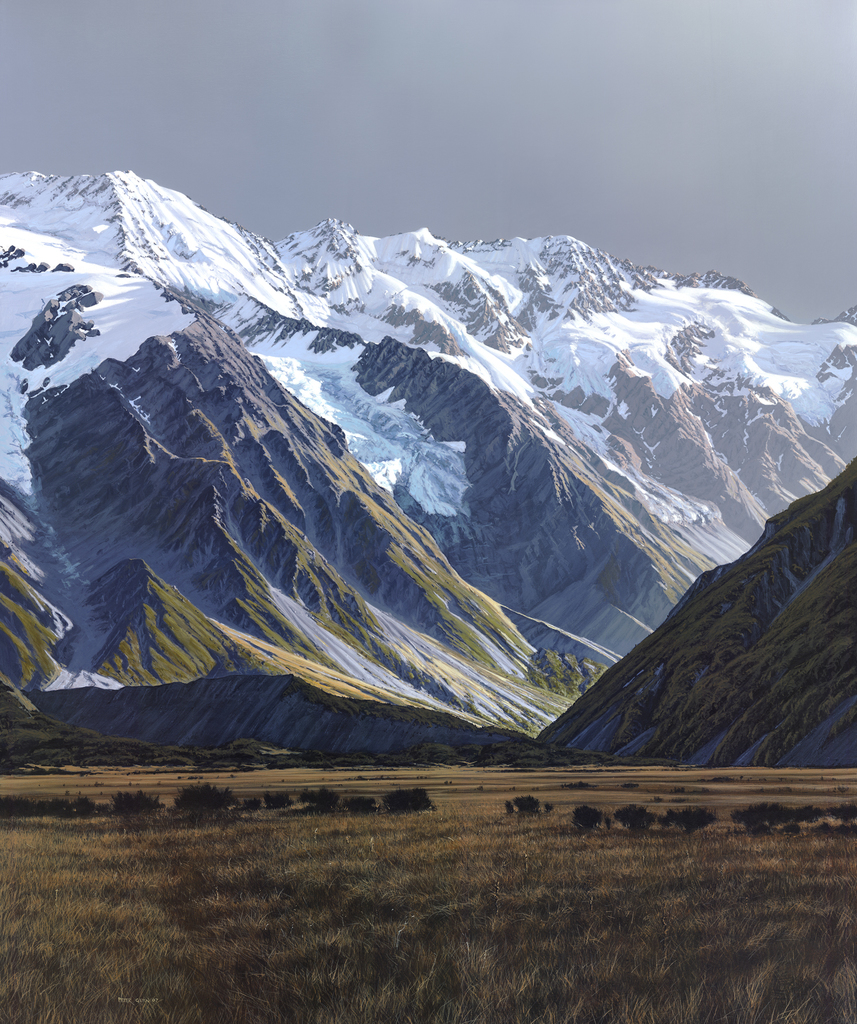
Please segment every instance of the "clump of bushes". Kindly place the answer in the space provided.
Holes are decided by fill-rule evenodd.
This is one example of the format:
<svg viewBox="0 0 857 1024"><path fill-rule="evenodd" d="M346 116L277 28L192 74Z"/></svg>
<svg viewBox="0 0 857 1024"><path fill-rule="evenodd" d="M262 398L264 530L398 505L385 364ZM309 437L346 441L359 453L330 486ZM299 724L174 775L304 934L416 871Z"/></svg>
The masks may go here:
<svg viewBox="0 0 857 1024"><path fill-rule="evenodd" d="M507 814L513 814L516 812L526 814L538 814L541 808L540 800L531 795L515 797L513 801L506 801L505 804ZM550 809L553 810L553 805L550 805Z"/></svg>
<svg viewBox="0 0 857 1024"><path fill-rule="evenodd" d="M139 789L136 793L124 791L118 791L112 795L110 810L113 815L125 815L154 812L162 809L159 795L152 796Z"/></svg>
<svg viewBox="0 0 857 1024"><path fill-rule="evenodd" d="M843 821L853 821L857 816L857 804L853 803L847 804L843 803L836 806L829 806L824 813L828 816L837 818Z"/></svg>
<svg viewBox="0 0 857 1024"><path fill-rule="evenodd" d="M44 800L33 800L25 797L9 796L0 798L0 818L31 817L44 817L42 816L69 818L76 817L88 817L99 811L99 805L95 804L89 797L81 796L74 799L55 798Z"/></svg>
<svg viewBox="0 0 857 1024"><path fill-rule="evenodd" d="M184 811L203 812L225 809L235 801L230 787L219 788L209 783L203 784L183 787L174 799L174 806L176 810Z"/></svg>
<svg viewBox="0 0 857 1024"><path fill-rule="evenodd" d="M266 809L284 809L292 806L293 802L288 793L277 793L266 791L263 794L264 804Z"/></svg>
<svg viewBox="0 0 857 1024"><path fill-rule="evenodd" d="M704 828L716 821L716 814L708 809L696 807L677 809L672 808L666 811L660 818L660 824L665 827L677 826L688 834Z"/></svg>
<svg viewBox="0 0 857 1024"><path fill-rule="evenodd" d="M344 800L344 805L347 812L355 814L367 814L374 813L378 810L378 806L374 797L368 796L354 796Z"/></svg>
<svg viewBox="0 0 857 1024"><path fill-rule="evenodd" d="M799 807L788 807L778 803L761 802L732 812L731 817L734 822L745 827L746 831L751 834L764 834L771 831L772 827L816 821L826 813L831 814L831 810L824 812L812 805L806 805Z"/></svg>
<svg viewBox="0 0 857 1024"><path fill-rule="evenodd" d="M261 798L245 798L242 803L241 810L254 811L261 809L262 802Z"/></svg>
<svg viewBox="0 0 857 1024"><path fill-rule="evenodd" d="M331 813L337 810L340 804L340 797L336 792L326 787L322 787L317 790L306 789L301 792L299 798L301 802L305 804L309 813Z"/></svg>
<svg viewBox="0 0 857 1024"><path fill-rule="evenodd" d="M435 806L430 799L426 789L417 787L408 789L396 789L383 795L383 805L388 813L405 813L435 810Z"/></svg>
<svg viewBox="0 0 857 1024"><path fill-rule="evenodd" d="M617 809L614 813L614 817L626 828L630 830L639 831L648 829L655 820L657 816L642 805L628 805Z"/></svg>
<svg viewBox="0 0 857 1024"><path fill-rule="evenodd" d="M599 809L586 805L581 805L576 807L573 813L573 822L576 827L589 830L595 829L601 823L603 815Z"/></svg>

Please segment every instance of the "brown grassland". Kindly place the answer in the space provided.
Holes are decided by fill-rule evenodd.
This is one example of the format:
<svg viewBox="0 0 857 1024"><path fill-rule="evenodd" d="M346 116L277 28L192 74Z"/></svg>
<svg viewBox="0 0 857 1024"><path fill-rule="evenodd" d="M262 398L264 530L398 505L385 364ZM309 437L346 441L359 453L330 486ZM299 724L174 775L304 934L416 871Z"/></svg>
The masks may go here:
<svg viewBox="0 0 857 1024"><path fill-rule="evenodd" d="M397 786L425 786L438 809L420 814L308 815L298 811L234 810L205 818L166 810L148 815L75 819L22 818L0 821L0 1020L14 1024L190 1024L425 1024L562 1024L566 1022L648 1024L855 1024L857 1020L857 838L804 823L798 833L749 835L730 821L730 810L763 801L825 807L857 798L854 771L621 769L510 771L443 767L406 770L287 771L206 773L203 781L230 786L239 800L276 789L295 794L305 786L379 797ZM0 777L0 795L91 797L102 802L120 788L160 795L167 808L179 788L201 780L200 773L85 769L60 775ZM574 828L572 810L582 803L609 811L632 802L656 810L705 805L719 814L715 825L690 835L657 826L636 834L617 825L588 832ZM528 793L555 804L551 814L506 814L504 801Z"/></svg>

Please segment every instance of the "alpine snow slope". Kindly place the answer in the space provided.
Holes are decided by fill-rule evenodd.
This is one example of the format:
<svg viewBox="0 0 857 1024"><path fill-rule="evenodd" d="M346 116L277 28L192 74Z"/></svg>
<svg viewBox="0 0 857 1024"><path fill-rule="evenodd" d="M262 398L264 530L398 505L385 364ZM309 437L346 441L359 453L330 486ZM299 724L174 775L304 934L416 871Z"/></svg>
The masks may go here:
<svg viewBox="0 0 857 1024"><path fill-rule="evenodd" d="M857 762L857 547L857 459L820 493L802 498L768 522L760 540L738 560L699 578L664 624L610 671L541 736L547 741L613 753L672 757L702 765L797 765L854 766Z"/></svg>
<svg viewBox="0 0 857 1024"><path fill-rule="evenodd" d="M18 688L147 685L226 675L291 674L341 695L452 712L480 728L487 722L532 731L552 720L570 701L567 693L544 690L528 679L530 647L498 606L456 575L426 530L411 522L347 449L343 431L314 414L280 386L233 332L201 309L126 269L117 256L121 231L106 221L115 194L109 181L99 182L107 207L77 198L73 215L52 195L34 232L25 203L5 210L2 231L3 452L0 521L4 557L0 569L0 671L7 686Z"/></svg>
<svg viewBox="0 0 857 1024"><path fill-rule="evenodd" d="M247 671L293 672L296 657L378 699L380 691L504 723L546 720L545 694L526 682L530 644L610 663L657 627L698 573L747 550L768 516L831 480L856 450L853 385L857 329L845 313L838 322L794 326L736 280L714 274L679 276L616 259L569 237L466 243L437 239L426 230L374 240L332 220L275 244L214 216L186 198L128 172L92 177L0 176L0 339L4 347L2 467L15 622L6 627L27 652L23 682L145 682ZM169 621L182 624L142 653L140 636Z"/></svg>

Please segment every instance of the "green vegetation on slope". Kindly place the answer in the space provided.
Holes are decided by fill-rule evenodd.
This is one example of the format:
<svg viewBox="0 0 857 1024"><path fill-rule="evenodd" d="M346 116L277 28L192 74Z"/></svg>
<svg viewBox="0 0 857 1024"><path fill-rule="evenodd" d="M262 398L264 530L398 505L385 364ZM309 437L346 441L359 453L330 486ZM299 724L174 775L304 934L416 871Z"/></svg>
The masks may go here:
<svg viewBox="0 0 857 1024"><path fill-rule="evenodd" d="M775 764L803 738L857 693L857 658L853 655L857 623L854 595L857 590L857 547L853 538L857 519L857 460L820 493L803 498L769 522L763 539L745 556L732 565L703 574L674 614L541 735L548 742L570 742L587 728L601 748L616 751L648 732L639 750L649 755L696 759L708 744L704 759L727 765L743 755L755 764ZM836 724L834 735L855 722L854 708Z"/></svg>

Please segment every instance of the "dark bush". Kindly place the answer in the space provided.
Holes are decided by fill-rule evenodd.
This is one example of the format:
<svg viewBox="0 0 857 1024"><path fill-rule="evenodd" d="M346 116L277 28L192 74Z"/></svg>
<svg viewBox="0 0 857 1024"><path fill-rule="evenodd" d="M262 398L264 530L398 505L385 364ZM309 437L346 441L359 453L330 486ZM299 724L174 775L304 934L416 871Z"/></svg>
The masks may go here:
<svg viewBox="0 0 857 1024"><path fill-rule="evenodd" d="M548 814L552 813L554 808L554 804L550 802L546 802L544 805L544 813Z"/></svg>
<svg viewBox="0 0 857 1024"><path fill-rule="evenodd" d="M514 804L519 813L536 814L540 811L540 800L531 795L527 795L514 798Z"/></svg>
<svg viewBox="0 0 857 1024"><path fill-rule="evenodd" d="M241 808L242 810L255 811L260 809L262 804L261 798L245 798L242 803Z"/></svg>
<svg viewBox="0 0 857 1024"><path fill-rule="evenodd" d="M853 821L857 816L857 804L852 803L848 804L842 803L841 805L828 807L824 813L829 816L837 818L843 821Z"/></svg>
<svg viewBox="0 0 857 1024"><path fill-rule="evenodd" d="M10 796L0 798L0 818L45 816L66 818L77 817L89 817L100 809L89 797L81 796L72 801L61 798L53 798L46 800L33 800L24 797Z"/></svg>
<svg viewBox="0 0 857 1024"><path fill-rule="evenodd" d="M383 805L389 813L398 813L415 812L436 809L424 788L413 788L411 789L399 789L386 793L383 797Z"/></svg>
<svg viewBox="0 0 857 1024"><path fill-rule="evenodd" d="M708 809L694 807L678 809L668 809L660 819L660 824L666 827L677 826L687 833L691 833L704 828L716 821L716 814Z"/></svg>
<svg viewBox="0 0 857 1024"><path fill-rule="evenodd" d="M39 814L38 806L41 802L34 801L25 797L15 796L0 796L0 817L7 818L29 817Z"/></svg>
<svg viewBox="0 0 857 1024"><path fill-rule="evenodd" d="M515 813L515 808L513 802L510 800L505 800L505 809L507 814L510 815Z"/></svg>
<svg viewBox="0 0 857 1024"><path fill-rule="evenodd" d="M151 796L138 789L137 794L125 791L120 791L112 794L110 812L115 815L147 813L162 809L159 796Z"/></svg>
<svg viewBox="0 0 857 1024"><path fill-rule="evenodd" d="M283 809L292 806L293 802L287 793L273 793L269 791L264 791L263 796L264 802L266 809Z"/></svg>
<svg viewBox="0 0 857 1024"><path fill-rule="evenodd" d="M74 815L80 817L89 817L97 811L97 805L89 797L81 796L74 800L72 806Z"/></svg>
<svg viewBox="0 0 857 1024"><path fill-rule="evenodd" d="M345 802L345 808L349 813L358 814L365 814L374 813L378 810L375 798L370 796L355 796L348 798Z"/></svg>
<svg viewBox="0 0 857 1024"><path fill-rule="evenodd" d="M632 830L643 830L648 829L655 819L655 814L647 810L644 806L636 805L630 805L617 809L614 813L615 819L626 828Z"/></svg>
<svg viewBox="0 0 857 1024"><path fill-rule="evenodd" d="M639 784L634 782L629 781L621 784L621 788L626 789L630 789L639 788Z"/></svg>
<svg viewBox="0 0 857 1024"><path fill-rule="evenodd" d="M599 809L586 805L581 805L576 807L573 813L573 822L578 828L587 829L594 829L601 823L602 817L602 813Z"/></svg>
<svg viewBox="0 0 857 1024"><path fill-rule="evenodd" d="M571 790L578 789L592 789L597 788L597 786L587 781L574 781L576 782L565 783L561 785L561 789L567 789Z"/></svg>
<svg viewBox="0 0 857 1024"><path fill-rule="evenodd" d="M230 787L219 788L208 783L198 785L183 787L174 799L174 806L177 810L186 811L211 811L226 808L235 801Z"/></svg>
<svg viewBox="0 0 857 1024"><path fill-rule="evenodd" d="M340 797L336 792L326 787L322 787L317 790L303 790L300 794L299 798L301 802L307 805L308 810L314 813L332 813L338 809L340 802Z"/></svg>
<svg viewBox="0 0 857 1024"><path fill-rule="evenodd" d="M806 805L799 807L787 807L781 804L763 802L746 808L733 811L731 816L733 821L744 826L749 833L762 833L769 831L773 827L793 823L814 822L824 813L818 808L811 805Z"/></svg>

